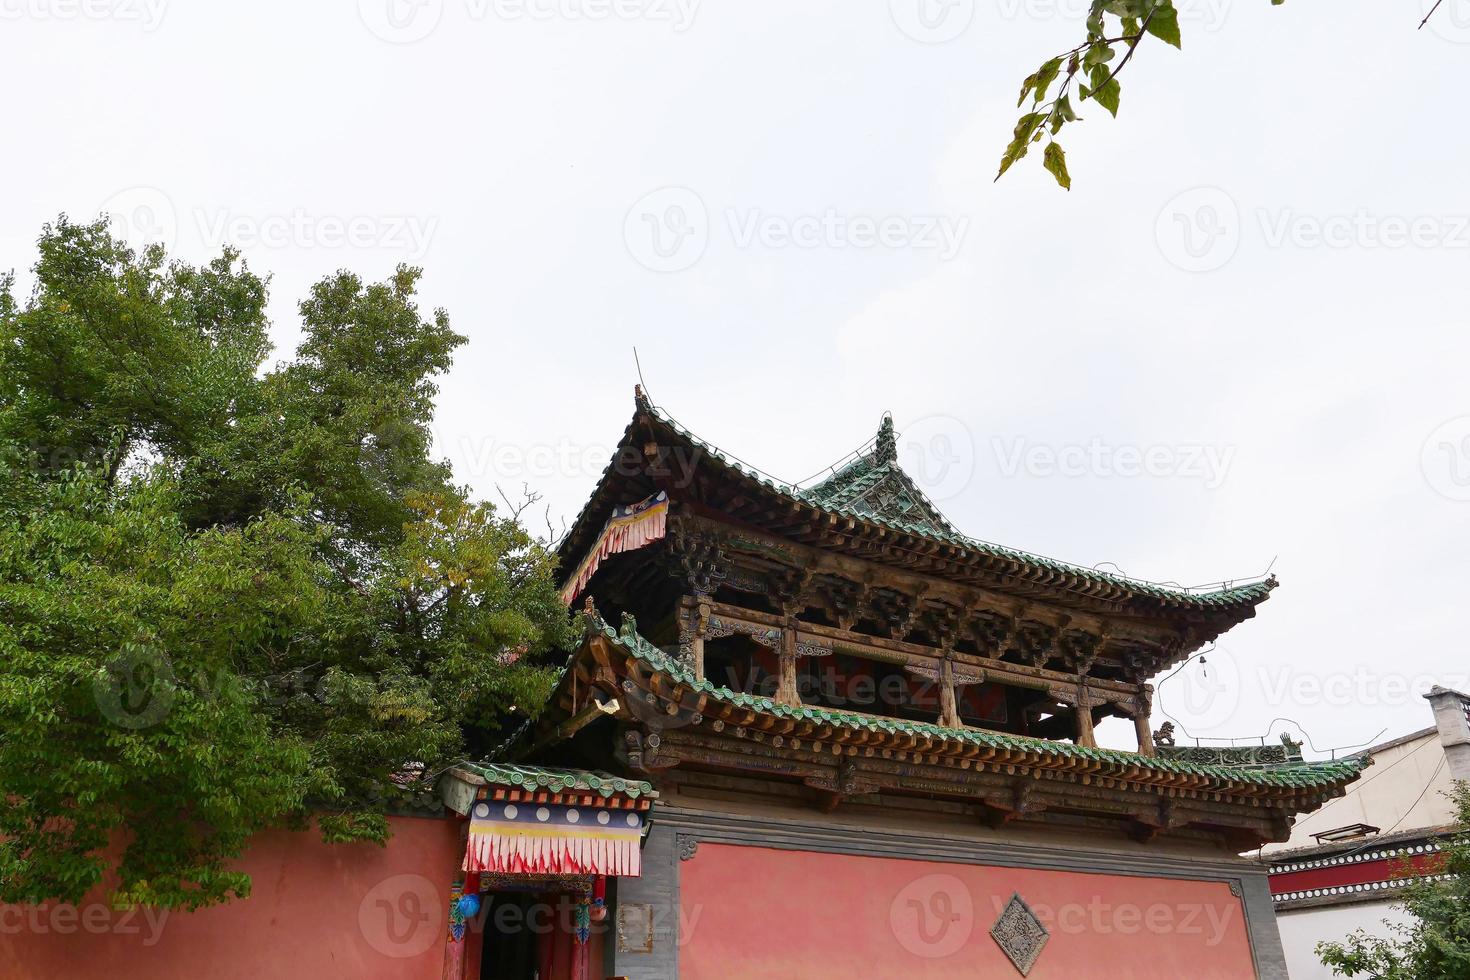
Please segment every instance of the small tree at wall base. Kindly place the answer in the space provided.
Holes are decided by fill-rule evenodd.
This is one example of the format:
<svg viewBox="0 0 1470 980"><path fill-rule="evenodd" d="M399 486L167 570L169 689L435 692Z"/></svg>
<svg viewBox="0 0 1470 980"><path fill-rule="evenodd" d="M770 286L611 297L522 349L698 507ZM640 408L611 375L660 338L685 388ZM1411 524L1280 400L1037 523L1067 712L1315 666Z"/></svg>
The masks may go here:
<svg viewBox="0 0 1470 980"><path fill-rule="evenodd" d="M0 847L0 902L76 901L104 881L114 902L194 908L249 894L250 881L229 866L255 832L311 824L329 841L387 840L389 806L425 788L420 780L460 757L469 735L483 740L511 707L534 712L552 683L545 653L566 642L570 623L553 585L553 558L518 523L454 484L448 465L429 456L436 384L462 341L441 310L425 316L414 302L419 270L403 267L385 282L369 284L344 271L320 281L300 305L303 339L293 359L268 366L267 284L230 251L202 267L169 262L160 247L135 253L111 236L105 221L81 225L64 219L42 230L33 292L17 299L12 278L0 280Z"/></svg>

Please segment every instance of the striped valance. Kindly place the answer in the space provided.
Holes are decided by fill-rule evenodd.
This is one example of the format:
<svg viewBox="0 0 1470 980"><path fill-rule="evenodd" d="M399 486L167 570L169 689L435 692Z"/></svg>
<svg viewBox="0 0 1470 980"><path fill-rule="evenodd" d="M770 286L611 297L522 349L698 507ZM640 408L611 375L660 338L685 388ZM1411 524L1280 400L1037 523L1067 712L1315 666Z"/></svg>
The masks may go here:
<svg viewBox="0 0 1470 980"><path fill-rule="evenodd" d="M633 505L616 507L597 539L564 585L561 599L570 605L595 573L602 559L611 555L636 550L663 538L666 532L669 499L666 492L661 491Z"/></svg>
<svg viewBox="0 0 1470 980"><path fill-rule="evenodd" d="M641 842L646 815L635 810L612 810L595 807L548 804L491 802L481 800L472 807L465 871L515 874L596 875L635 877L641 874Z"/></svg>

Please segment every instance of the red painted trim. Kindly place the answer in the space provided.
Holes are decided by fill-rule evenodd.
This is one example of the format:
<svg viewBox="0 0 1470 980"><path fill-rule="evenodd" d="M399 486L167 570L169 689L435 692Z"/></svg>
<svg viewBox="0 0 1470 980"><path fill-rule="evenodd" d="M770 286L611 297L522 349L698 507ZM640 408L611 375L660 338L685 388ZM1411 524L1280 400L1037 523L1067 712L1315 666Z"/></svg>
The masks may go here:
<svg viewBox="0 0 1470 980"><path fill-rule="evenodd" d="M1404 858L1390 858L1271 874L1269 880L1271 894L1279 894L1325 888L1387 881L1397 878L1422 876L1438 872L1443 867L1444 857L1440 854L1427 854Z"/></svg>

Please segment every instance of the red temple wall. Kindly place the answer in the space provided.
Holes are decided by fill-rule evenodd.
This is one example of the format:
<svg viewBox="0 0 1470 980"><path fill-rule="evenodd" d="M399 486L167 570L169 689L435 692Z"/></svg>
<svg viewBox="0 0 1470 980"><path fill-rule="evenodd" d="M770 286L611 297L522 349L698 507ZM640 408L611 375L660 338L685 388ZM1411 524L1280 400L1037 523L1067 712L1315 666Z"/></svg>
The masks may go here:
<svg viewBox="0 0 1470 980"><path fill-rule="evenodd" d="M372 844L327 845L314 833L275 832L258 836L235 866L253 876L251 897L197 912L118 912L110 910L100 889L79 906L0 907L0 976L10 980L35 980L102 975L121 980L196 980L199 976L237 980L353 977L362 980L438 980L443 966L449 887L464 855L457 820L390 818L394 833L386 849ZM476 962L467 975L478 975Z"/></svg>
<svg viewBox="0 0 1470 980"><path fill-rule="evenodd" d="M1089 977L1218 980L1256 977L1242 902L1225 883L954 864L705 843L680 868L679 965L682 980L748 980L877 977L933 978L1018 976L988 931L1014 893L1018 892L1052 934L1028 980Z"/></svg>

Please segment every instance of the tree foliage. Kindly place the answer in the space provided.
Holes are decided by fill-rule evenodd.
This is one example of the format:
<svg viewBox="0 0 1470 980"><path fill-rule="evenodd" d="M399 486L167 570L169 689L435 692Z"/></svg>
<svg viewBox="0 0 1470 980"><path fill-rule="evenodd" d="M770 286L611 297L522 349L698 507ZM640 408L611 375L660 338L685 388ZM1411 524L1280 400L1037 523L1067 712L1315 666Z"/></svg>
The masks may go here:
<svg viewBox="0 0 1470 980"><path fill-rule="evenodd" d="M1064 152L1056 138L1064 126L1080 119L1076 109L1090 99L1116 117L1120 105L1121 87L1118 75L1131 60L1140 44L1150 37L1179 49L1182 45L1179 15L1174 0L1091 0L1082 43L1044 62L1038 70L1024 79L1017 105L1026 108L1014 128L1012 138L1004 150L996 180L1044 139L1043 166L1065 190L1072 187ZM1282 5L1286 0L1269 0L1272 5Z"/></svg>
<svg viewBox="0 0 1470 980"><path fill-rule="evenodd" d="M1120 102L1121 87L1118 76L1145 37L1152 36L1175 47L1182 46L1178 16L1172 0L1093 0L1086 23L1085 41L1047 61L1023 81L1017 107L1031 103L1016 124L1013 137L1002 156L997 180L1015 163L1027 155L1032 145L1047 140L1042 163L1064 189L1070 189L1071 183L1064 152L1056 137L1067 123L1080 120L1073 103L1074 93L1079 104L1091 99L1116 117Z"/></svg>
<svg viewBox="0 0 1470 980"><path fill-rule="evenodd" d="M1317 946L1318 957L1338 975L1386 980L1462 980L1470 975L1470 830L1465 830L1451 838L1442 848L1444 863L1439 879L1411 884L1398 904L1413 916L1409 923L1390 925L1388 937L1373 936L1360 929L1340 943L1322 943ZM1470 828L1470 783L1457 783L1455 798L1460 825Z"/></svg>
<svg viewBox="0 0 1470 980"><path fill-rule="evenodd" d="M228 865L252 834L271 827L305 827L311 815L328 841L387 839L385 809L492 731L512 706L534 711L551 687L543 653L568 639L568 618L555 592L552 557L514 519L471 497L430 450L436 384L461 342L442 310L425 317L414 302L419 270L402 266L387 282L366 284L347 271L323 279L299 306L304 338L292 359L269 367L268 285L230 250L201 268L170 262L157 246L137 255L111 236L105 221L82 225L63 218L40 235L33 293L20 302L11 277L0 282L0 730L0 902L73 901L106 880L116 901L193 908L248 894L249 880Z"/></svg>

